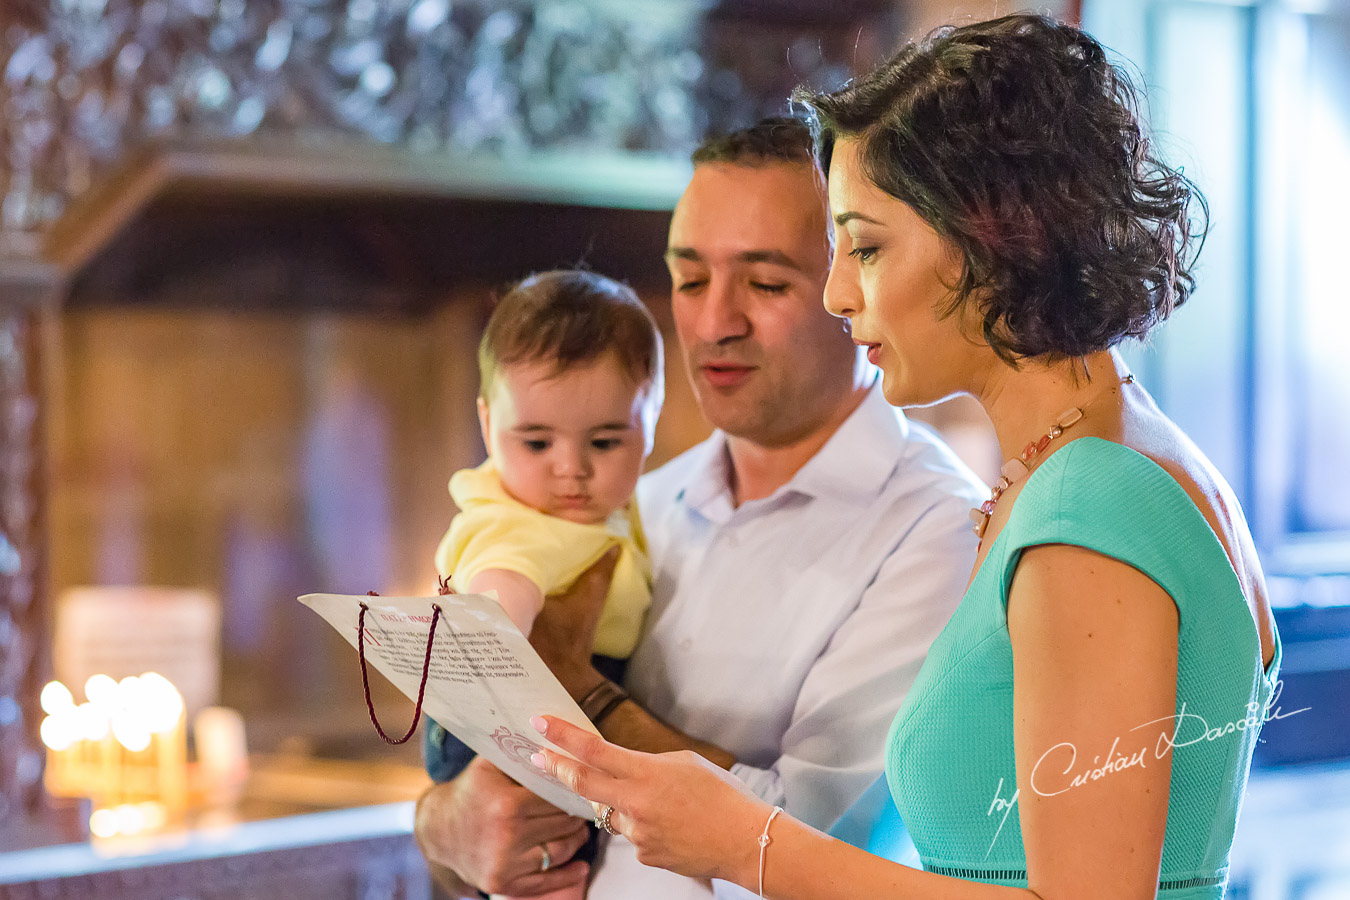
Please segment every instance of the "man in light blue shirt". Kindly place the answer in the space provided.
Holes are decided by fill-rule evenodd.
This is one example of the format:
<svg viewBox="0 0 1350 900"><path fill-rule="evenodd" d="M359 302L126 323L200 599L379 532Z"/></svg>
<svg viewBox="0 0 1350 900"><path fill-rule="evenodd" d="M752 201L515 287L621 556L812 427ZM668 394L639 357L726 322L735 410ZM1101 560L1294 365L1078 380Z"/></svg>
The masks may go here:
<svg viewBox="0 0 1350 900"><path fill-rule="evenodd" d="M641 641L629 664L625 701L589 665L586 640L548 660L575 697L608 696L598 727L611 741L645 751L692 749L735 773L762 797L823 830L833 824L879 780L887 729L934 640L961 597L976 554L967 511L988 492L942 442L886 404L870 364L821 302L832 251L823 182L803 123L774 119L699 148L692 180L674 212L666 257L672 280L672 306L681 350L699 405L717 431L706 441L642 479L638 499L654 566L653 602ZM452 782L430 789L418 804L417 837L440 881L533 897L590 878L591 898L746 896L732 885L696 881L640 865L626 841L611 840L594 868L569 860L585 836L582 827L477 760ZM862 843L867 828L854 822L850 837Z"/></svg>

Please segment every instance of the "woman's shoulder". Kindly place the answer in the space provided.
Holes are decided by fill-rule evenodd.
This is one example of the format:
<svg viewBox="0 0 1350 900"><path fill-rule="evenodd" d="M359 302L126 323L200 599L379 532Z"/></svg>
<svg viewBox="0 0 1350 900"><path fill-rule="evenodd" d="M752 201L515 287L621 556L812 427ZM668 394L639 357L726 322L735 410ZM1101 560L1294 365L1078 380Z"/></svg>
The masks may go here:
<svg viewBox="0 0 1350 900"><path fill-rule="evenodd" d="M1182 502L1189 499L1188 493L1165 465L1145 452L1119 442L1096 436L1085 436L1074 439L1053 453L1034 469L1016 503L1025 513L1058 516L1102 512L1114 519L1127 512L1159 511L1160 506L1182 508Z"/></svg>
<svg viewBox="0 0 1350 900"><path fill-rule="evenodd" d="M1035 487L1029 481L1028 492L1053 500L1049 505L1061 514L1118 521L1128 514L1144 516L1154 525L1157 517L1178 518L1194 526L1203 526L1224 545L1239 544L1248 527L1232 488L1207 458L1183 435L1164 435L1156 439L1129 443L1091 435L1076 439L1048 458L1032 477L1041 476Z"/></svg>
<svg viewBox="0 0 1350 900"><path fill-rule="evenodd" d="M1020 549L1042 544L1064 544L1084 547L1120 560L1142 570L1175 594L1186 585L1228 583L1249 595L1260 581L1249 534L1230 488L1199 451L1183 442L1151 441L1132 446L1095 436L1077 438L1046 459L1032 474L1008 521L1007 559L1014 559Z"/></svg>
<svg viewBox="0 0 1350 900"><path fill-rule="evenodd" d="M1175 555L1178 548L1225 550L1216 537L1223 532L1210 522L1214 501L1209 492L1219 493L1217 487L1190 474L1198 466L1170 453L1158 453L1152 446L1141 449L1101 437L1085 435L1064 445L1033 471L1012 512L1007 526L1009 551L1036 544L1059 543L1087 546L1133 562ZM1185 553L1186 558L1204 557L1221 561L1209 553Z"/></svg>

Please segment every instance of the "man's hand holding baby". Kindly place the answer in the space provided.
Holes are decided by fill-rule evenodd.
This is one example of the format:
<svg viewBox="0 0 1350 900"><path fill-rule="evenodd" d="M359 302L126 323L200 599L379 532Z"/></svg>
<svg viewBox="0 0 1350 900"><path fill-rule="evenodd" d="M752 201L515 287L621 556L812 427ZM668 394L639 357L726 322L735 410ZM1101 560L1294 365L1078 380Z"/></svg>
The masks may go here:
<svg viewBox="0 0 1350 900"><path fill-rule="evenodd" d="M592 665L592 648L595 642L595 633L619 556L619 548L615 547L604 555L565 591L550 596L535 620L529 638L532 646L575 700L583 697L605 679Z"/></svg>
<svg viewBox="0 0 1350 900"><path fill-rule="evenodd" d="M419 801L416 808L417 832L422 853L433 867L448 870L468 884L456 885L442 872L437 880L457 896L476 896L463 889L472 884L490 893L530 897L585 883L591 867L584 861L568 862L541 872L542 853L546 850L553 861L570 861L587 839L586 821L567 815L502 774L496 767L478 757L454 780L430 788ZM473 840L455 839L464 835L475 835Z"/></svg>

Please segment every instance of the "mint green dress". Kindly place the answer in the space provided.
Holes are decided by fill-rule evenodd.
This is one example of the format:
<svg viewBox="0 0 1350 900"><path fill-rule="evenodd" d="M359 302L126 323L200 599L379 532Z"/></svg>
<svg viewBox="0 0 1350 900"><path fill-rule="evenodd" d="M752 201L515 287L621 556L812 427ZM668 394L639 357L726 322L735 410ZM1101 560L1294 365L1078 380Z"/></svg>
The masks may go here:
<svg viewBox="0 0 1350 900"><path fill-rule="evenodd" d="M1223 896L1230 848L1260 723L1274 690L1280 661L1279 641L1269 671L1263 669L1260 641L1241 587L1222 545L1183 487L1152 460L1125 446L1089 436L1073 440L1048 457L1030 476L954 615L936 640L891 729L887 749L887 774L891 792L926 870L970 880L1027 887L1026 862L1015 792L1012 655L1006 617L1008 590L1022 549L1041 544L1075 544L1123 561L1146 574L1169 593L1179 609L1177 732L1162 756L1173 765L1158 895L1173 900L1214 900ZM1080 748L1070 775L1090 769L1086 761L1110 748ZM1066 784L1067 755L1050 773ZM1144 764L1155 762L1155 750L1150 746Z"/></svg>

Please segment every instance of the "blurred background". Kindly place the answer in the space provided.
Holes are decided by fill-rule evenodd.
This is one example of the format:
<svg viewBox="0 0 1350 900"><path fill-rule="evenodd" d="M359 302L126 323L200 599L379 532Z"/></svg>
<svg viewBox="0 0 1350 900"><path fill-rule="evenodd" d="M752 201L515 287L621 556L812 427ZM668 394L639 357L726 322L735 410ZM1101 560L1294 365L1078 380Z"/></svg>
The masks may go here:
<svg viewBox="0 0 1350 900"><path fill-rule="evenodd" d="M0 851L44 842L39 692L60 665L55 650L63 605L159 601L167 587L206 596L215 615L199 655L217 679L200 702L240 710L255 763L254 813L264 815L409 798L421 785L415 749L388 749L370 729L351 649L295 597L306 592L434 593L433 551L453 512L445 486L451 472L479 461L474 350L495 290L528 271L582 263L632 283L670 333L668 283L661 257L669 211L689 175L688 152L706 134L782 111L794 85L838 86L929 27L1017 11L1017 3L917 0L7 0L0 7L0 663ZM1209 197L1213 221L1194 297L1149 343L1126 351L1141 380L1233 483L1261 548L1284 644L1282 707L1303 712L1266 726L1234 856L1229 898L1350 898L1350 384L1344 359L1350 302L1343 261L1350 230L1350 0L1066 0L1039 8L1082 24L1130 65L1147 87L1156 137ZM978 407L957 402L921 411L987 480L997 476L998 454ZM707 435L679 365L671 367L653 466ZM399 766L380 794L366 768L304 794L293 786L325 760ZM391 717L412 714L392 690L376 686L376 702Z"/></svg>

